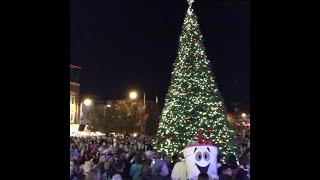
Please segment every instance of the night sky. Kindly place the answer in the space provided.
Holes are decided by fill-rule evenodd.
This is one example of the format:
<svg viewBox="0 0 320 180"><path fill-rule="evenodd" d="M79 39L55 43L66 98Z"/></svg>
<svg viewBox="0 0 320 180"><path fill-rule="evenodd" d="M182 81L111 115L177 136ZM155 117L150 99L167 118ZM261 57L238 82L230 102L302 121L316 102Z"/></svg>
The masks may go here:
<svg viewBox="0 0 320 180"><path fill-rule="evenodd" d="M107 0L103 1L83 0L70 0L70 63L82 67L80 79L82 96L87 95L95 95L103 99L120 99L127 98L129 89L133 88L146 93L146 98L152 100L157 94L161 103L163 103L170 79L172 64L177 55L178 41L188 4L186 0ZM220 90L230 111L232 102L239 102L243 105L250 107L250 9L248 0L195 0L193 7L198 18L206 49L206 53L211 61L214 73Z"/></svg>

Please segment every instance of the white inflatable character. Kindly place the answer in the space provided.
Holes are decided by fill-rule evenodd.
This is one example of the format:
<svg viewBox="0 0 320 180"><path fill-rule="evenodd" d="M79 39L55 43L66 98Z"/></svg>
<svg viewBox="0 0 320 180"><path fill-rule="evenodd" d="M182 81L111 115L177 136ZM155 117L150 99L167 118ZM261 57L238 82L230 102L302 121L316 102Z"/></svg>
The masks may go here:
<svg viewBox="0 0 320 180"><path fill-rule="evenodd" d="M185 180L187 179L186 164L185 162L178 162L174 165L171 175L171 179L174 180Z"/></svg>
<svg viewBox="0 0 320 180"><path fill-rule="evenodd" d="M219 179L218 177L217 166L217 156L218 150L216 146L210 141L204 141L202 138L202 134L198 133L198 139L197 141L187 145L183 151L184 156L186 160L187 179L192 180L197 180L200 173L208 175L209 179Z"/></svg>

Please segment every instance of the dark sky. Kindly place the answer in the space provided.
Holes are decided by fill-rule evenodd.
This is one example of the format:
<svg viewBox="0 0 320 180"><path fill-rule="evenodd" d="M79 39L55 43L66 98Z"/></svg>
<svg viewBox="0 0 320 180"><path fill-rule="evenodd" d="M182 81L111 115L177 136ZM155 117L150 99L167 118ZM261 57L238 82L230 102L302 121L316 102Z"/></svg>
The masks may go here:
<svg viewBox="0 0 320 180"><path fill-rule="evenodd" d="M70 64L81 65L81 91L82 95L90 94L99 96L103 99L118 99L127 97L128 89L133 88L146 92L146 99L153 99L157 94L161 102L163 102L169 83L172 64L177 55L178 40L187 8L187 0L87 0L70 0ZM213 69L219 88L223 95L227 106L230 111L231 103L237 101L244 105L250 106L250 9L248 0L195 0L193 7L197 16L201 31L204 37L204 42L207 54L212 63Z"/></svg>

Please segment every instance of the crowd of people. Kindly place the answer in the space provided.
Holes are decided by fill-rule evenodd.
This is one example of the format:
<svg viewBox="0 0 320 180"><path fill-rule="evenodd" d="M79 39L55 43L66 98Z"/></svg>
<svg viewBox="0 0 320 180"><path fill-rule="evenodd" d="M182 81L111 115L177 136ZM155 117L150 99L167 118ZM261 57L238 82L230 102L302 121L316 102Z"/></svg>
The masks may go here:
<svg viewBox="0 0 320 180"><path fill-rule="evenodd" d="M244 180L250 179L250 131L247 131L244 136L240 135L235 137L235 144L241 155L240 154L239 160L236 160L235 156L230 156L228 160L227 164L223 164L219 169L220 176L220 180L231 180L235 179Z"/></svg>
<svg viewBox="0 0 320 180"><path fill-rule="evenodd" d="M140 135L142 136L96 136L74 137L70 137L70 179L73 180L159 180L171 180L170 176L175 163L181 161L181 157L179 155L167 156L169 155L159 153L153 150L151 137ZM249 174L250 166L250 145L241 150L242 154L238 161L235 156L230 156L226 164L219 162L218 171L221 180L246 180L250 178ZM250 138L251 137L246 137L241 144L250 144Z"/></svg>

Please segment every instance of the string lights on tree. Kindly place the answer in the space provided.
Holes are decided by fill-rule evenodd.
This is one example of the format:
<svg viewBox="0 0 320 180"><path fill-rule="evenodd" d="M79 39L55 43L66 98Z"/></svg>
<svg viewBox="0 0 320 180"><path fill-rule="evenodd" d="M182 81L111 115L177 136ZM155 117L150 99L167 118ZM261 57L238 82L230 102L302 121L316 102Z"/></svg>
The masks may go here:
<svg viewBox="0 0 320 180"><path fill-rule="evenodd" d="M208 139L214 142L218 147L224 162L228 155L232 154L237 156L236 149L233 143L232 138L233 131L229 127L226 115L226 112L222 97L218 89L211 67L210 61L206 55L203 40L197 20L197 18L192 7L193 0L188 0L189 5L183 25L181 34L179 40L179 46L176 59L173 64L173 70L169 87L166 95L165 104L161 114L161 117L157 134L157 138L154 143L157 151L172 155L175 153L181 153L184 147L190 140L194 139L196 133L200 131L203 132L204 138ZM170 137L169 141L166 140Z"/></svg>

